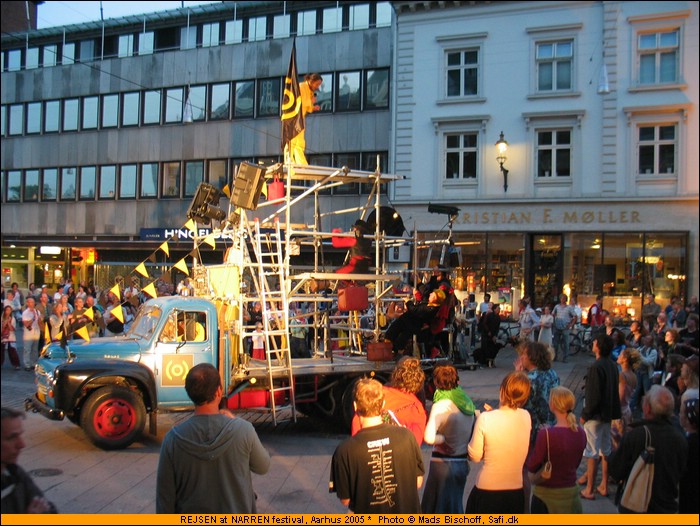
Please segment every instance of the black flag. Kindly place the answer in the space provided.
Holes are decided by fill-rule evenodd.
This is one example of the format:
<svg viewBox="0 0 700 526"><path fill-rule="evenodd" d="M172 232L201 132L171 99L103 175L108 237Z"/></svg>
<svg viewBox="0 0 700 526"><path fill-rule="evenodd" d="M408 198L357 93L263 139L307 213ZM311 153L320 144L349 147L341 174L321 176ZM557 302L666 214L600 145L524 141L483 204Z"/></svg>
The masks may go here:
<svg viewBox="0 0 700 526"><path fill-rule="evenodd" d="M298 81L296 62L296 50L294 41L292 49L288 72L285 78L284 91L281 119L282 123L282 150L289 144L291 140L304 130L305 125L302 107L301 93Z"/></svg>

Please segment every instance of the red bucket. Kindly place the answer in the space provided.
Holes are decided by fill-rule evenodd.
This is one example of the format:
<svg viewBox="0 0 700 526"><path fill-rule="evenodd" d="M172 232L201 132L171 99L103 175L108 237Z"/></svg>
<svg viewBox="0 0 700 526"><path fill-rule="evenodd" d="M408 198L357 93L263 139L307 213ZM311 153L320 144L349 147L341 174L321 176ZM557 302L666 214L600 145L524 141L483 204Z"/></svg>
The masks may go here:
<svg viewBox="0 0 700 526"><path fill-rule="evenodd" d="M268 184L268 200L271 201L279 199L283 199L286 195L284 183L283 181L275 181Z"/></svg>

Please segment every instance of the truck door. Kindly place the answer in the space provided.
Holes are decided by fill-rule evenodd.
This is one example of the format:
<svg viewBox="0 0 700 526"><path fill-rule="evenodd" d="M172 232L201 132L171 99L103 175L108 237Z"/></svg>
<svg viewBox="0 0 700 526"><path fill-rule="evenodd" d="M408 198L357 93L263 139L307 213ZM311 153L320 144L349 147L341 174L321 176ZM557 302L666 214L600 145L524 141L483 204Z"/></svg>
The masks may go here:
<svg viewBox="0 0 700 526"><path fill-rule="evenodd" d="M186 375L193 366L202 363L213 363L213 338L208 321L206 312L193 310L176 310L171 312L156 340L154 360L155 364L154 370L159 394L159 406L182 406L183 402L190 403L184 388Z"/></svg>

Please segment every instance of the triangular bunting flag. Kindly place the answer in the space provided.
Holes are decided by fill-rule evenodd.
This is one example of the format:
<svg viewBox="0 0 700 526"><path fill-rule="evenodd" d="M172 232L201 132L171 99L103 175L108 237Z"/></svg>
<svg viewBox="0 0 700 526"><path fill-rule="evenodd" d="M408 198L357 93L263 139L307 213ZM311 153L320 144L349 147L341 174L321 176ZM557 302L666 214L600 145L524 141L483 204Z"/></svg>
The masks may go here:
<svg viewBox="0 0 700 526"><path fill-rule="evenodd" d="M86 310L82 313L92 321L94 321L94 309L95 308L91 307Z"/></svg>
<svg viewBox="0 0 700 526"><path fill-rule="evenodd" d="M135 269L135 271L147 278L149 277L148 273L145 266L143 262L142 261Z"/></svg>
<svg viewBox="0 0 700 526"><path fill-rule="evenodd" d="M82 338L87 342L91 341L90 340L89 332L86 326L84 326L73 332Z"/></svg>
<svg viewBox="0 0 700 526"><path fill-rule="evenodd" d="M265 181L264 180L263 185L261 190L261 194L267 199L268 193L267 182Z"/></svg>
<svg viewBox="0 0 700 526"><path fill-rule="evenodd" d="M116 296L119 301L121 301L121 293L119 284L118 283L114 285L110 291L111 292Z"/></svg>
<svg viewBox="0 0 700 526"><path fill-rule="evenodd" d="M226 196L226 197L230 199L231 195L230 190L230 188L228 184L227 184L223 187L222 191Z"/></svg>
<svg viewBox="0 0 700 526"><path fill-rule="evenodd" d="M156 297L157 293L153 282L143 288L142 291L147 294L151 297Z"/></svg>
<svg viewBox="0 0 700 526"><path fill-rule="evenodd" d="M156 261L157 261L155 252L153 253L146 259L152 263L156 263Z"/></svg>
<svg viewBox="0 0 700 526"><path fill-rule="evenodd" d="M182 272L189 277L189 273L187 265L185 261L185 258L183 258L177 262L174 266L174 268L176 268Z"/></svg>
<svg viewBox="0 0 700 526"><path fill-rule="evenodd" d="M168 256L169 256L169 248L167 240L166 242L162 243L159 248Z"/></svg>
<svg viewBox="0 0 700 526"><path fill-rule="evenodd" d="M45 343L47 343L51 342L51 338L49 324L48 322L44 324L44 333Z"/></svg>
<svg viewBox="0 0 700 526"><path fill-rule="evenodd" d="M122 323L124 323L124 320L123 309L120 303L119 305L114 306L112 310L111 311L112 315Z"/></svg>
<svg viewBox="0 0 700 526"><path fill-rule="evenodd" d="M212 247L212 249L216 249L215 236L214 234L208 234L210 235L206 236L203 242L206 243Z"/></svg>
<svg viewBox="0 0 700 526"><path fill-rule="evenodd" d="M187 223L183 226L188 229L194 233L196 232L196 225L194 221L194 220L191 219L187 221Z"/></svg>

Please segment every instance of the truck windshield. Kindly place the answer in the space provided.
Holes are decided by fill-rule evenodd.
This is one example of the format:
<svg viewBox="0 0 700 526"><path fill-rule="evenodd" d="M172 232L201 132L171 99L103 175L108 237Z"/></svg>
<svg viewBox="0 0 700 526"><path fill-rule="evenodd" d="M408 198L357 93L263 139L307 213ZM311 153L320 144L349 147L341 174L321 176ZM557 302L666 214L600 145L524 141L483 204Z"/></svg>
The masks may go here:
<svg viewBox="0 0 700 526"><path fill-rule="evenodd" d="M154 305L150 306L145 306L141 308L128 333L127 336L147 339L152 335L162 315L162 311L160 307Z"/></svg>

